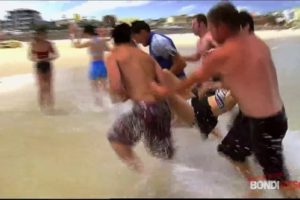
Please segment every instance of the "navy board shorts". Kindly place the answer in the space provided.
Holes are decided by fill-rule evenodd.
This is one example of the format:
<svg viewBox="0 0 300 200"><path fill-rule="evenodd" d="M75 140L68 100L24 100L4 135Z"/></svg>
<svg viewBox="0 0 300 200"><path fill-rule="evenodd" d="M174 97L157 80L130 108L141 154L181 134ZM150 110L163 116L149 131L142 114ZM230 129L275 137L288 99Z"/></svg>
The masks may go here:
<svg viewBox="0 0 300 200"><path fill-rule="evenodd" d="M287 119L284 108L280 112L272 116L264 118L256 118L245 116L241 111L237 116L232 127L221 143L218 147L218 152L228 157L234 161L243 162L245 161L247 156L249 156L253 153L263 169L266 179L283 181L288 180L289 175L284 164L282 141L286 133L288 126Z"/></svg>

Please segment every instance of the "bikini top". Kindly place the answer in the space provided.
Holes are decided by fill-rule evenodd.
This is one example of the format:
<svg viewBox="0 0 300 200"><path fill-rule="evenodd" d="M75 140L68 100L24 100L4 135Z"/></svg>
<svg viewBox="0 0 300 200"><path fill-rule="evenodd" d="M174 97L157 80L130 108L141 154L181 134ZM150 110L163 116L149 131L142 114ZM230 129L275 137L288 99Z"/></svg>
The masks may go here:
<svg viewBox="0 0 300 200"><path fill-rule="evenodd" d="M100 51L93 51L90 49L89 48L89 52L91 56L96 56L100 54ZM92 43L95 43L100 42L100 38L98 37L93 37L91 40Z"/></svg>
<svg viewBox="0 0 300 200"><path fill-rule="evenodd" d="M49 48L47 51L36 51L32 49L32 54L36 54L38 59L42 59L49 58L49 53L53 53L54 51L52 46L50 43Z"/></svg>

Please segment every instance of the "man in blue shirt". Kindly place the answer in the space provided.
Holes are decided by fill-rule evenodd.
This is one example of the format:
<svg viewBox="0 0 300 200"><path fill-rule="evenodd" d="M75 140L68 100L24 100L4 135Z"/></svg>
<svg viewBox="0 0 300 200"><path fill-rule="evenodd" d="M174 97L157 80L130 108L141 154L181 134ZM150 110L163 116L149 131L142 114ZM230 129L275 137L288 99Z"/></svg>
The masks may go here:
<svg viewBox="0 0 300 200"><path fill-rule="evenodd" d="M179 78L184 78L185 76L184 69L186 65L185 61L183 59L179 54L172 40L168 37L162 34L152 32L149 26L146 22L142 21L134 21L132 24L132 37L137 43L141 43L144 47L149 46L149 52L151 56L155 58L156 61L160 64L161 68L170 70L174 74Z"/></svg>

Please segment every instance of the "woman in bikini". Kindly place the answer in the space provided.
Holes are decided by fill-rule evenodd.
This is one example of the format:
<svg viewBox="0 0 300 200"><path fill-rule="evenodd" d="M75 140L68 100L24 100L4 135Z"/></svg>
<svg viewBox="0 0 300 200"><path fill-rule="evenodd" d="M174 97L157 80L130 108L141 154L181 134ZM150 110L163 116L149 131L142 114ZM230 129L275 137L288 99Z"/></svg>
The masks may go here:
<svg viewBox="0 0 300 200"><path fill-rule="evenodd" d="M106 68L104 62L104 51L109 51L109 47L107 45L105 40L99 37L96 31L96 27L90 25L86 25L83 30L83 35L90 39L86 42L81 42L81 38L79 36L75 42L74 40L78 34L78 29L75 24L71 24L69 28L70 36L72 43L75 48L88 48L91 56L91 60L89 72L89 77L91 81L92 88L95 96L96 104L102 105L102 97L99 95L104 91L102 90L107 90L107 73Z"/></svg>
<svg viewBox="0 0 300 200"><path fill-rule="evenodd" d="M53 76L52 61L58 58L58 54L56 48L55 50L54 44L47 40L47 32L45 27L40 27L35 30L34 36L34 40L30 43L28 55L29 59L35 63L35 68L37 80L38 88L38 98L40 109L47 112L53 110L54 103L53 84L52 85L53 80Z"/></svg>

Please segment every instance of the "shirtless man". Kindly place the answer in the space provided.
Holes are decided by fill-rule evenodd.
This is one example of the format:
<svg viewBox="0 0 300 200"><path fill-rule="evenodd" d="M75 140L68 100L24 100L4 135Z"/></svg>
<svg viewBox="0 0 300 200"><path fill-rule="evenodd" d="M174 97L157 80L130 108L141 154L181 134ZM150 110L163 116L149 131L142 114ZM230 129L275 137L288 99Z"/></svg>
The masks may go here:
<svg viewBox="0 0 300 200"><path fill-rule="evenodd" d="M208 31L207 24L207 19L205 15L203 14L197 14L192 21L192 30L194 34L195 35L199 37L197 44L196 51L194 54L187 56L183 56L183 59L187 62L196 62L200 61L201 57L209 50L217 47L218 45L213 39L210 32ZM200 97L205 97L209 96L214 95L215 91L218 86L218 83L214 81L208 81L202 84L201 83ZM217 77L214 77L213 80L218 80Z"/></svg>
<svg viewBox="0 0 300 200"><path fill-rule="evenodd" d="M215 104L215 98L221 95L223 100L225 98L227 91L219 89L216 96L215 95L216 90L220 87L219 81L214 81L210 80L195 87L193 91L196 96L191 99L191 103L194 109L195 115L197 120L196 121L202 133L207 137L211 133L218 138L222 138L220 131L216 127L218 120L218 115L214 115L211 109L211 104ZM192 21L192 29L194 34L199 37L197 44L197 48L196 52L192 55L188 56L183 56L183 59L188 62L195 62L200 61L201 57L206 54L207 51L217 47L218 45L213 39L207 27L207 20L206 16L202 14L197 14Z"/></svg>
<svg viewBox="0 0 300 200"><path fill-rule="evenodd" d="M166 35L151 31L150 26L144 21L137 20L137 21L132 22L132 37L135 42L144 46L144 47L149 46L149 53L156 61L162 69L166 69L177 76L178 78L182 79L186 77L184 70L186 66L186 62L184 61L182 57L177 50L175 45L171 38L167 37ZM176 123L177 117L172 113L172 124Z"/></svg>
<svg viewBox="0 0 300 200"><path fill-rule="evenodd" d="M236 100L232 96L230 92L222 89L217 89L214 95L204 98L206 97L199 98L200 95L196 93L194 97L191 98L191 106L184 100L190 98L190 96L185 97L181 95L173 95L170 97L168 99L169 104L182 121L191 126L196 123L200 129L201 133L206 137L210 134L217 124L217 117L222 114L232 109L236 105ZM240 15L241 31L244 34L254 34L254 23L253 19L251 15L245 11L242 11L238 14ZM168 71L163 70L162 77L163 84L169 84L174 87L176 85L181 81ZM245 128L241 126L239 131L243 131ZM222 137L219 135L215 135L217 136ZM238 119L234 121L241 120ZM191 108L192 105L193 111Z"/></svg>
<svg viewBox="0 0 300 200"><path fill-rule="evenodd" d="M295 189L289 187L289 175L285 166L282 150L282 141L286 133L288 125L283 103L279 91L276 71L271 57L271 53L267 45L254 34L246 35L240 32L240 28L239 13L233 5L227 2L222 2L213 7L208 14L209 29L215 41L222 45L206 56L198 70L184 80L175 88L166 87L160 86L156 83L152 82L152 89L156 90L159 95L166 96L175 91L180 91L191 86L197 82L202 82L207 80L214 75L219 75L224 86L231 91L239 106L240 110L241 120L236 122L230 131L219 146L218 151L224 155L228 156L248 179L253 178L251 171L246 162L246 157L254 153L259 163L262 167L266 179L280 181L280 190L285 197L296 197L297 193ZM238 132L234 130L238 126L243 126L249 131Z"/></svg>
<svg viewBox="0 0 300 200"><path fill-rule="evenodd" d="M132 148L142 137L146 148L152 155L164 159L172 159L174 152L171 135L171 115L170 110L166 101L154 95L151 91L151 82L159 80L159 76L161 69L157 62L150 56L133 45L131 39L131 27L127 24L123 23L115 27L112 33L112 37L115 45L110 54L107 58L106 63L111 95L118 97L122 102L130 98L133 102L133 107L131 111L122 115L115 123L107 135L112 147L120 158L128 165L138 172L143 172L143 167L141 162L132 149Z"/></svg>
<svg viewBox="0 0 300 200"><path fill-rule="evenodd" d="M206 16L202 14L197 14L192 21L192 30L195 35L199 37L199 39L197 43L197 47L196 51L193 55L187 56L183 56L183 59L188 62L195 62L199 61L202 55L205 54L206 51L212 48L214 48L218 46L216 42L213 40L211 35L207 27L207 20Z"/></svg>

